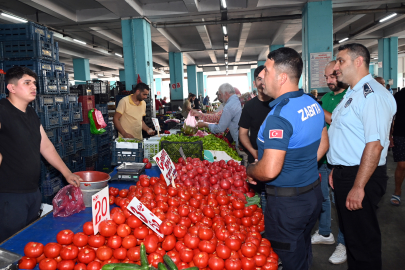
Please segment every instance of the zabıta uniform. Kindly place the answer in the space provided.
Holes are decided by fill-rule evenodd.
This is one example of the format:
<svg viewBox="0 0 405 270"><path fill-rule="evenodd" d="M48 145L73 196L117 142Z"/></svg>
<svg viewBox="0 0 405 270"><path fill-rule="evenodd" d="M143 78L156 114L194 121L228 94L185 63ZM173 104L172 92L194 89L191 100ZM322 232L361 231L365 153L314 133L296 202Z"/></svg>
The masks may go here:
<svg viewBox="0 0 405 270"><path fill-rule="evenodd" d="M121 118L119 120L123 128L127 133L131 134L134 138L142 140L143 139L142 134L142 120L146 113L146 105L145 101L141 101L138 106L133 102L132 98L132 94L128 96L121 99L115 112L122 114ZM118 132L119 137L123 136Z"/></svg>
<svg viewBox="0 0 405 270"><path fill-rule="evenodd" d="M273 181L266 183L267 203L265 218L266 237L271 241L273 248L282 260L284 269L308 269L312 259L311 231L316 222L321 210L321 205L323 198L320 186L317 163L317 153L320 143L323 129L325 125L323 111L319 104L312 98L299 91L293 91L282 95L270 103L271 110L260 128L257 141L259 160L262 159L265 149L274 149L286 151L285 159L281 172Z"/></svg>

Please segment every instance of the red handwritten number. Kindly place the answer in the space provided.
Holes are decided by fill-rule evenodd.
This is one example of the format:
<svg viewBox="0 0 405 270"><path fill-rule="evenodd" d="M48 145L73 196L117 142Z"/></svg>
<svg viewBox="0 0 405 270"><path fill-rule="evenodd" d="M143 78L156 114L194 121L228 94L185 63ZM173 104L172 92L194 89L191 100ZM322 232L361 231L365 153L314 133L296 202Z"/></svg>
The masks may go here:
<svg viewBox="0 0 405 270"><path fill-rule="evenodd" d="M100 207L101 209L100 201L97 201L95 207L96 212L97 210L96 219L96 224L97 224L99 223L101 219L100 212Z"/></svg>
<svg viewBox="0 0 405 270"><path fill-rule="evenodd" d="M107 199L105 196L102 200L102 215L103 217L106 216L107 212Z"/></svg>
<svg viewBox="0 0 405 270"><path fill-rule="evenodd" d="M159 168L163 170L164 168L163 164L159 162L160 160L157 156L156 161L156 162L159 167Z"/></svg>

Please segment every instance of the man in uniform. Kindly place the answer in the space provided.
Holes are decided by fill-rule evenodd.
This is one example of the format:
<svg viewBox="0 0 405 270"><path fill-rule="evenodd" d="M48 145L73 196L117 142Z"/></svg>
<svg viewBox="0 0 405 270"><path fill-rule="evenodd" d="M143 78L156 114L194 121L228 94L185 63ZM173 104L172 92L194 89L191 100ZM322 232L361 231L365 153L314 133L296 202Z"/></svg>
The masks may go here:
<svg viewBox="0 0 405 270"><path fill-rule="evenodd" d="M376 214L377 205L385 192L387 184L386 159L389 142L389 133L392 120L396 110L396 104L392 95L369 74L370 53L365 46L353 43L340 46L336 61L335 69L338 80L350 86L345 96L333 112L331 125L329 130L330 146L327 156L328 162L334 166L329 179L330 185L335 191L335 198L339 221L339 225L345 237L349 269L382 269L381 248L381 235Z"/></svg>
<svg viewBox="0 0 405 270"><path fill-rule="evenodd" d="M324 123L324 114L319 104L312 98L298 90L298 83L302 72L303 64L301 57L296 51L290 48L281 48L270 53L265 64L265 68L259 76L264 76L264 93L274 99L270 104L271 110L260 128L257 140L259 161L247 167L248 181L252 184L257 184L256 181L266 182L267 204L265 216L266 237L272 242L272 247L282 260L284 270L306 270L310 268L312 259L311 238L311 231L316 222L320 212L323 198L319 179L317 161L324 156L328 148L328 141L327 130Z"/></svg>
<svg viewBox="0 0 405 270"><path fill-rule="evenodd" d="M322 203L322 210L319 219L319 228L312 237L311 240L312 244L334 244L335 240L333 235L331 232L331 206L329 192L329 187L328 178L332 168L332 166L327 162L326 155L318 162L318 170L322 178L321 186L324 199ZM326 125L328 129L331 122L331 116L333 111L346 93L347 85L337 81L336 74L334 67L337 61L333 60L326 65L324 76L327 82L327 84L331 92L324 94L321 100L325 116ZM339 264L344 263L347 259L344 237L340 229L339 230L336 249L329 259L332 264Z"/></svg>
<svg viewBox="0 0 405 270"><path fill-rule="evenodd" d="M126 138L135 138L139 140L143 140L142 130L146 131L149 135L153 135L156 132L150 128L146 125L142 119L146 114L146 104L144 100L148 97L149 91L149 87L144 83L139 83L135 86L134 93L128 96L121 99L116 110L116 112L113 119L114 125L118 131L119 137Z"/></svg>

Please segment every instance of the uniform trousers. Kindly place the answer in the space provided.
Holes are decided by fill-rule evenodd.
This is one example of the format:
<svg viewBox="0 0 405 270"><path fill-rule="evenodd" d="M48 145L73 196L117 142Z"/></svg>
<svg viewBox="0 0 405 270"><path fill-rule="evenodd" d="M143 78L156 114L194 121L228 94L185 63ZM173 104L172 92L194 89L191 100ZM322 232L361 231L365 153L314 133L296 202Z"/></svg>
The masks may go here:
<svg viewBox="0 0 405 270"><path fill-rule="evenodd" d="M365 195L362 204L362 209L350 211L346 208L346 202L347 196L353 186L359 167L360 166L335 166L333 173L333 181L335 193L335 199L339 222L339 226L344 234L346 244L349 270L382 270L381 245L381 234L376 213L379 202L386 190L388 177L386 171L386 165L376 167L376 169L365 187Z"/></svg>

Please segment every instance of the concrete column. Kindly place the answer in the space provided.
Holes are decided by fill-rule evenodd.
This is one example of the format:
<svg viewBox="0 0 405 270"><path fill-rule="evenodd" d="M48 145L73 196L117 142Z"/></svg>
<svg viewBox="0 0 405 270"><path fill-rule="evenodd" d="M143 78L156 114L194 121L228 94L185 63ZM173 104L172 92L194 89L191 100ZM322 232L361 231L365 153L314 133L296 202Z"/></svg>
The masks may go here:
<svg viewBox="0 0 405 270"><path fill-rule="evenodd" d="M279 44L277 45L270 45L270 52L278 49L284 47L284 45L283 44Z"/></svg>
<svg viewBox="0 0 405 270"><path fill-rule="evenodd" d="M203 82L204 89L204 93L203 95L204 97L208 95L207 88L208 87L207 82L207 75L204 75ZM212 102L215 98L216 97L212 98L214 97L210 97L210 101Z"/></svg>
<svg viewBox="0 0 405 270"><path fill-rule="evenodd" d="M370 63L369 68L369 72L374 78L375 74L375 63Z"/></svg>
<svg viewBox="0 0 405 270"><path fill-rule="evenodd" d="M125 71L126 70L123 69L119 70L119 78L121 82L124 82L125 80Z"/></svg>
<svg viewBox="0 0 405 270"><path fill-rule="evenodd" d="M142 82L148 85L151 89L150 95L154 98L153 81L153 71L152 48L150 24L145 19L126 19L121 21L123 42L124 60L125 71L126 89L128 90L132 90L132 85L136 85L138 76L139 75Z"/></svg>
<svg viewBox="0 0 405 270"><path fill-rule="evenodd" d="M304 65L303 72L303 90L308 93L313 89L317 89L320 92L329 92L330 90L327 86L323 78L324 72L324 68L329 59L323 60L312 59L315 68L312 71L317 71L311 75L311 53L328 53L323 55L328 55L329 52L331 57L333 53L333 21L332 0L324 0L326 1L311 2L305 3L302 13L302 56ZM322 87L318 87L317 83L323 85ZM310 84L312 79L314 85Z"/></svg>
<svg viewBox="0 0 405 270"><path fill-rule="evenodd" d="M160 78L155 78L155 86L154 88L156 91L157 98L160 99L162 98L162 79Z"/></svg>
<svg viewBox="0 0 405 270"><path fill-rule="evenodd" d="M203 72L197 72L197 85L198 93L202 95L204 97L205 97L204 84L204 77Z"/></svg>
<svg viewBox="0 0 405 270"><path fill-rule="evenodd" d="M254 86L253 81L254 83L254 73L256 68L252 68L251 71L251 78L250 85L252 93L254 91L252 90L256 90L258 89Z"/></svg>
<svg viewBox="0 0 405 270"><path fill-rule="evenodd" d="M184 93L183 88L184 90L183 83L184 76L183 63L183 54L180 52L169 52L169 58L170 74L171 96L171 101L181 101L181 102L186 98L188 97L188 93Z"/></svg>
<svg viewBox="0 0 405 270"><path fill-rule="evenodd" d="M188 92L191 93L195 94L198 98L199 91L198 93L197 76L196 65L188 65L187 68L187 72L188 88Z"/></svg>
<svg viewBox="0 0 405 270"><path fill-rule="evenodd" d="M398 37L392 37L388 38L378 39L378 61L382 63L382 68L378 68L378 76L383 77L385 80L386 84L390 84L392 89L397 87L398 71ZM389 81L392 80L392 82Z"/></svg>
<svg viewBox="0 0 405 270"><path fill-rule="evenodd" d="M89 59L81 58L74 58L73 61L74 74L75 84L85 84L87 83L85 82L90 80L90 74Z"/></svg>
<svg viewBox="0 0 405 270"><path fill-rule="evenodd" d="M264 65L266 61L266 60L262 61L258 61L257 64L259 66ZM266 57L267 59L267 54Z"/></svg>
<svg viewBox="0 0 405 270"><path fill-rule="evenodd" d="M247 74L248 86L249 87L248 91L250 92L254 91L252 89L252 75L250 70ZM235 86L234 84L233 86ZM241 90L240 88L239 90Z"/></svg>

